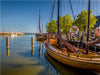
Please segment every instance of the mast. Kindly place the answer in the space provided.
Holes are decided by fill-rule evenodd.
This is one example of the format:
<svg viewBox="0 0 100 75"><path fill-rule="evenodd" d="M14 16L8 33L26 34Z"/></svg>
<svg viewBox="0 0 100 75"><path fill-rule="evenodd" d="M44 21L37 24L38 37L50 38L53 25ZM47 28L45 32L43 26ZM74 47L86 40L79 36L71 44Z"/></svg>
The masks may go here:
<svg viewBox="0 0 100 75"><path fill-rule="evenodd" d="M87 30L87 37L86 42L88 42L89 38L89 30L90 18L90 1L92 0L88 0L88 17ZM88 54L88 46L86 44L86 54Z"/></svg>
<svg viewBox="0 0 100 75"><path fill-rule="evenodd" d="M43 18L42 20L42 34L43 32Z"/></svg>
<svg viewBox="0 0 100 75"><path fill-rule="evenodd" d="M40 7L39 10L39 34L43 34L41 32L41 21L40 18L41 20L40 11Z"/></svg>
<svg viewBox="0 0 100 75"><path fill-rule="evenodd" d="M58 0L58 24L57 28L58 32L57 33L59 37L59 11L60 6L59 3L60 5L60 0ZM58 39L58 44L59 42L59 38Z"/></svg>

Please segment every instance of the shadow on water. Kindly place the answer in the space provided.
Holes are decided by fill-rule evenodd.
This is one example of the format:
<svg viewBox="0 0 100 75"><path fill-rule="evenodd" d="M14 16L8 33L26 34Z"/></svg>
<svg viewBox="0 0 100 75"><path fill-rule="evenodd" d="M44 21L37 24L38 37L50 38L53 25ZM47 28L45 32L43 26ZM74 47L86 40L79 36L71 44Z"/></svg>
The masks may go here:
<svg viewBox="0 0 100 75"><path fill-rule="evenodd" d="M19 68L24 66L22 64L18 64L6 63L2 63L0 64L7 66L5 65L9 65L10 67Z"/></svg>
<svg viewBox="0 0 100 75"><path fill-rule="evenodd" d="M40 58L42 54L43 50L42 48L44 48L42 46L44 45L40 43L39 45L35 47L31 46L31 50L27 50L26 52L20 52L16 54L23 56L24 57L36 57L36 56Z"/></svg>
<svg viewBox="0 0 100 75"><path fill-rule="evenodd" d="M48 72L50 72L50 67L51 65L55 70L56 68L56 75L98 75L93 72L88 71L84 70L71 67L63 64L59 62L58 62L51 57L46 53L45 52L45 57L47 61L46 60L47 68ZM41 75L42 72L40 72L39 75ZM50 73L48 74L52 75Z"/></svg>
<svg viewBox="0 0 100 75"><path fill-rule="evenodd" d="M33 61L35 60L36 62L36 60L39 61L35 64L32 65L41 65L43 59L44 60L45 60L43 56L44 56L44 55L43 51L44 53L43 48L43 43L39 43L38 46L33 47L35 46L31 46L31 50L27 50L26 52L18 52L17 54L23 57L30 57L28 58L33 57L35 57L35 59L29 59Z"/></svg>

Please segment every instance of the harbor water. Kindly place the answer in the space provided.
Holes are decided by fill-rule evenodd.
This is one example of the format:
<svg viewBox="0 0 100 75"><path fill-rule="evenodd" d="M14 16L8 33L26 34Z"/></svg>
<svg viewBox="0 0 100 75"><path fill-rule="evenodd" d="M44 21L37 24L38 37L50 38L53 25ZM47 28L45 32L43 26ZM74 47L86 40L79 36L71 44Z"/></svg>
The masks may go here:
<svg viewBox="0 0 100 75"><path fill-rule="evenodd" d="M45 43L36 41L36 38L34 34L30 35L24 35L19 37L13 38L9 37L9 46L7 49L6 44L6 37L0 37L0 43L1 41L0 46L0 72L1 70L0 74L3 75L96 75L96 73L84 70L73 68L58 62L53 59L46 53L46 49L44 44ZM32 47L31 37L34 37L34 47Z"/></svg>

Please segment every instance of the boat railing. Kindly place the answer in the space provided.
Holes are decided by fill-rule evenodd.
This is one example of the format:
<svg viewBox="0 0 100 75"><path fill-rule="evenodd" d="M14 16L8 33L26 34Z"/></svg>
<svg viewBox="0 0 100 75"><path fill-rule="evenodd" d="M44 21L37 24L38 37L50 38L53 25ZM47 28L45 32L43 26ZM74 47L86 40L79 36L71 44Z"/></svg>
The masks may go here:
<svg viewBox="0 0 100 75"><path fill-rule="evenodd" d="M57 50L50 45L49 44L48 49L52 52L58 54L62 55L60 56L65 56L72 59L77 59L81 61L89 61L100 62L100 56L99 55L95 56L97 55L86 55L73 53L68 53L70 52L67 53Z"/></svg>

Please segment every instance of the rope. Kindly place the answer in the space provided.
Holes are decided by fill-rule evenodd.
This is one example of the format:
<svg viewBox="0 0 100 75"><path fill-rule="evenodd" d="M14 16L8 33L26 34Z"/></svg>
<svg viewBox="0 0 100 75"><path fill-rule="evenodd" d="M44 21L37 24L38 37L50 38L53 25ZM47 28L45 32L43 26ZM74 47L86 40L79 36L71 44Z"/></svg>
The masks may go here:
<svg viewBox="0 0 100 75"><path fill-rule="evenodd" d="M75 21L75 18L72 6L71 1L72 0L69 0L70 6L72 13L74 19Z"/></svg>
<svg viewBox="0 0 100 75"><path fill-rule="evenodd" d="M64 4L65 2L65 14L67 14L66 5L66 0L65 0Z"/></svg>
<svg viewBox="0 0 100 75"><path fill-rule="evenodd" d="M54 12L55 0L54 1L52 7L52 8L50 19L50 23L52 21L53 13Z"/></svg>
<svg viewBox="0 0 100 75"><path fill-rule="evenodd" d="M82 0L82 11L84 7L84 0Z"/></svg>
<svg viewBox="0 0 100 75"><path fill-rule="evenodd" d="M96 4L97 16L97 20L99 16L98 15L98 6L97 8L98 4L96 0ZM97 21L97 26L99 23L99 21Z"/></svg>

